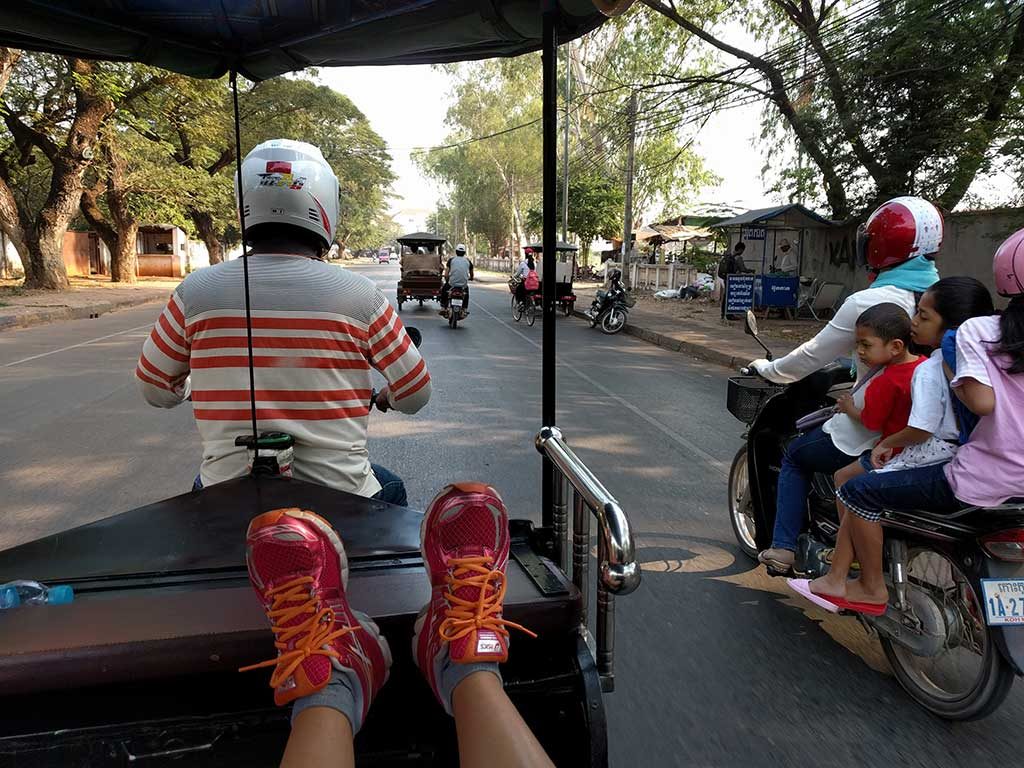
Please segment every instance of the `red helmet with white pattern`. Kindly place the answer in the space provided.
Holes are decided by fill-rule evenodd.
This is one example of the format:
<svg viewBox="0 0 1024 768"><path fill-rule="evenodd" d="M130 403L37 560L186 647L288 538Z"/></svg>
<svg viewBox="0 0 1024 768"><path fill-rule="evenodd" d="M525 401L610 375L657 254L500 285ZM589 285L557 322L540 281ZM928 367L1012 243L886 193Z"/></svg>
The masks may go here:
<svg viewBox="0 0 1024 768"><path fill-rule="evenodd" d="M995 254L993 264L994 279L997 292L1000 296L1011 298L1024 295L1024 228L1014 233L1001 244Z"/></svg>
<svg viewBox="0 0 1024 768"><path fill-rule="evenodd" d="M941 214L935 206L920 197L906 196L889 200L874 211L865 224L859 228L857 236L858 261L876 272L900 264L918 256L925 256L937 253L941 245L943 233L943 222Z"/></svg>

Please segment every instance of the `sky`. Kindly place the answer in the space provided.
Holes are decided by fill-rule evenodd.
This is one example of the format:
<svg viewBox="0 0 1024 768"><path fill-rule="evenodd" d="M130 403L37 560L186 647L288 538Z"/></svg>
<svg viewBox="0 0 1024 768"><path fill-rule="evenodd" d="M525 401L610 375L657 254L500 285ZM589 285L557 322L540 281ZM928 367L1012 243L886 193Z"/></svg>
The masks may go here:
<svg viewBox="0 0 1024 768"><path fill-rule="evenodd" d="M320 81L348 96L367 117L389 146L393 160L393 169L397 176L392 212L405 208L433 210L443 192L436 183L422 176L410 157L410 149L443 144L447 131L443 121L449 104L447 75L428 66L381 67L320 69ZM759 132L759 106L753 105L716 114L703 129L696 143L697 151L704 156L706 165L724 181L718 186L705 189L698 202L729 203L748 208L764 207L777 201L764 195L760 171L763 161L753 141Z"/></svg>

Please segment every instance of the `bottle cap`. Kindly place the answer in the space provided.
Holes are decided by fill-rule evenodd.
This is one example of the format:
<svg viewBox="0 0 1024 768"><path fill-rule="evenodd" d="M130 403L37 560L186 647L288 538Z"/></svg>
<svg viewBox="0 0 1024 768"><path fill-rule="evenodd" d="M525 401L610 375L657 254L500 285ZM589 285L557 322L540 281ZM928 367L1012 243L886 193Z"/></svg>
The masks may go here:
<svg viewBox="0 0 1024 768"><path fill-rule="evenodd" d="M53 605L58 605L71 603L74 598L73 588L69 585L57 585L50 588L48 594L47 603Z"/></svg>

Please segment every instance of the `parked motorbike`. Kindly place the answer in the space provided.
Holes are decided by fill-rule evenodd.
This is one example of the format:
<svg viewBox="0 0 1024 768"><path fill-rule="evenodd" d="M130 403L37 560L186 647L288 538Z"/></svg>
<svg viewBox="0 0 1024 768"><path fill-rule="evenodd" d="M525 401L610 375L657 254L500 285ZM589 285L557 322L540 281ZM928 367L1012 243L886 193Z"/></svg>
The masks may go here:
<svg viewBox="0 0 1024 768"><path fill-rule="evenodd" d="M1015 676L1024 672L1024 504L1007 504L993 508L970 507L953 514L886 511L882 518L885 539L883 566L890 597L885 614L878 616L855 614L868 631L876 633L899 684L922 706L945 720L981 719L995 710L1007 696ZM852 386L851 366L836 362L792 385L775 385L745 369L728 383L727 410L749 426L730 470L728 504L732 526L741 550L752 559L771 544L778 476L784 446L795 434L796 419L833 402L839 392ZM799 538L794 567L792 575L813 578L826 573L839 524L832 478L819 474L812 479L805 530ZM748 312L746 329L764 349L753 314Z"/></svg>
<svg viewBox="0 0 1024 768"><path fill-rule="evenodd" d="M590 322L590 327L600 326L602 332L610 335L618 333L625 327L629 308L635 305L635 299L622 286L619 272L613 272L611 278L611 282L608 290L598 290L590 308L586 314Z"/></svg>

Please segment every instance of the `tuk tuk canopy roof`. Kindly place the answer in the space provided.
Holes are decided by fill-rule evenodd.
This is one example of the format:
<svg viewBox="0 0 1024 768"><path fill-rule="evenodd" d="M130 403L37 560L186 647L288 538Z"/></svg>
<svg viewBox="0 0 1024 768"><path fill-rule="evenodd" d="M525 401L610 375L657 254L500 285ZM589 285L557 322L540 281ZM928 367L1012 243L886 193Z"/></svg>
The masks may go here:
<svg viewBox="0 0 1024 768"><path fill-rule="evenodd" d="M194 77L213 78L232 70L256 81L313 66L341 66L439 63L495 57L515 56L541 48L542 17L538 0L358 0L319 3L306 0L277 0L271 3L236 0L4 0L0 5L0 45L85 58L141 62ZM604 18L589 0L559 0L558 42L569 41L599 26Z"/></svg>
<svg viewBox="0 0 1024 768"><path fill-rule="evenodd" d="M423 247L429 250L438 248L448 241L446 238L432 233L420 232L416 232L396 238L396 242L412 249L419 247Z"/></svg>

